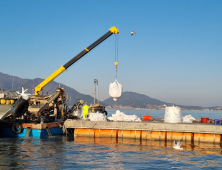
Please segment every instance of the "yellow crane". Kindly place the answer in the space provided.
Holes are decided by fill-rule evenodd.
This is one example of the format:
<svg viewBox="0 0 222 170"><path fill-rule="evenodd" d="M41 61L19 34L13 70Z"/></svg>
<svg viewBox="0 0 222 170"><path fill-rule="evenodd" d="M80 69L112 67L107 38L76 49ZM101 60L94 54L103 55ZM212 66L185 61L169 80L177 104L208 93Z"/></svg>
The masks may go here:
<svg viewBox="0 0 222 170"><path fill-rule="evenodd" d="M64 65L63 65L57 70L42 82L37 86L35 88L35 95L39 95L39 92L42 91L45 86L53 80L64 71L73 64L77 61L94 48L106 39L113 34L118 34L119 32L119 30L114 26L110 28L108 32L101 37L96 41L82 51L69 61Z"/></svg>

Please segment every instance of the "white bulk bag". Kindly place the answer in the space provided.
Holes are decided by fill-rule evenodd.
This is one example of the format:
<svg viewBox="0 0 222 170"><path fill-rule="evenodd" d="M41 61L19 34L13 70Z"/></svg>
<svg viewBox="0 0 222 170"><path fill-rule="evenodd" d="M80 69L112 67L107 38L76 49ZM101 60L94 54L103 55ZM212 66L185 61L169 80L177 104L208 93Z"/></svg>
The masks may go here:
<svg viewBox="0 0 222 170"><path fill-rule="evenodd" d="M123 89L122 91L123 88L121 84L120 85L116 79L113 83L110 83L109 88L109 93L110 97L112 97L115 102L117 99L117 98L121 97L122 93Z"/></svg>
<svg viewBox="0 0 222 170"><path fill-rule="evenodd" d="M167 105L165 109L164 122L171 123L180 123L182 121L182 117L180 107L174 106L167 107Z"/></svg>

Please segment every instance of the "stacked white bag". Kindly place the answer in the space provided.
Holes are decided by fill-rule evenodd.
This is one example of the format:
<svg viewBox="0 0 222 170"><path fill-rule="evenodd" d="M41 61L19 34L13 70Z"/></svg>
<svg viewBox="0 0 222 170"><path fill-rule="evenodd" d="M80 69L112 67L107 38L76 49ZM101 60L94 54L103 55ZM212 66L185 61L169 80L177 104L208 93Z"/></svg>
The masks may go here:
<svg viewBox="0 0 222 170"><path fill-rule="evenodd" d="M99 112L95 112L97 113L90 113L89 116L90 121L107 121L107 117L101 113Z"/></svg>
<svg viewBox="0 0 222 170"><path fill-rule="evenodd" d="M117 98L121 97L123 89L122 85L119 83L118 82L116 79L113 83L110 83L109 88L109 93L110 97L112 97L115 102L117 99Z"/></svg>
<svg viewBox="0 0 222 170"><path fill-rule="evenodd" d="M121 113L118 109L115 114L112 114L112 117L108 117L109 120L116 121L121 121L136 122L141 122L141 120L138 116L134 115L127 115L122 112Z"/></svg>

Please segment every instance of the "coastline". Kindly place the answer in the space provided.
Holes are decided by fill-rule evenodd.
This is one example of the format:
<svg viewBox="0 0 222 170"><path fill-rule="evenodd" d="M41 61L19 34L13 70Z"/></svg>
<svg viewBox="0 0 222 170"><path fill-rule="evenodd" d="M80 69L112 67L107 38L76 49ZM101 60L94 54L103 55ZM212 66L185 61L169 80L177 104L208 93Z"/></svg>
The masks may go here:
<svg viewBox="0 0 222 170"><path fill-rule="evenodd" d="M140 108L126 107L121 106L117 107L106 106L106 109L118 109L133 110L165 110L165 108L157 109L144 108ZM207 111L205 112L209 111L216 112L214 111L218 112L222 112L222 110L210 109L189 109L181 108L181 110L188 111Z"/></svg>

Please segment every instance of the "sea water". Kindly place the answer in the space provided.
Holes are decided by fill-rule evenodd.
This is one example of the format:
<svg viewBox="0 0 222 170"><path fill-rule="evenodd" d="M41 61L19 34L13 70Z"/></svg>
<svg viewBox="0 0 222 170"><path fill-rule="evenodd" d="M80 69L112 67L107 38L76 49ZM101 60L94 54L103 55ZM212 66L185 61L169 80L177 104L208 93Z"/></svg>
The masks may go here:
<svg viewBox="0 0 222 170"><path fill-rule="evenodd" d="M173 142L141 140L131 139L100 138L53 136L40 139L30 138L0 138L0 169L72 169L76 168L81 169L220 169L222 166L222 148L220 144L193 142L195 143L182 142L182 146L185 150L177 150L173 149ZM154 118L163 118L164 114L163 110L158 111L154 110L119 110L127 114L134 114L140 117L144 115L150 115ZM202 117L208 117L213 119L222 117L222 112L187 111L181 111L183 116L191 114L194 118L199 119ZM113 109L107 110L109 115L117 111Z"/></svg>

